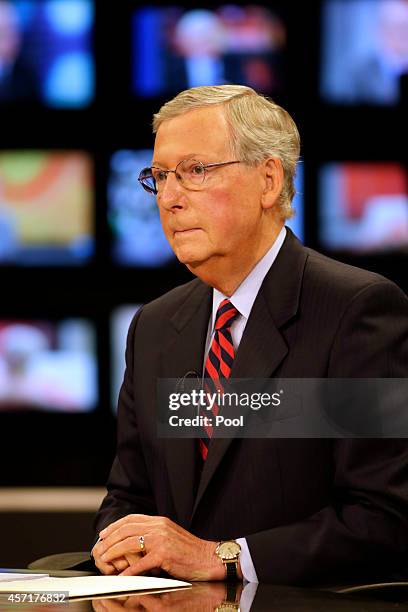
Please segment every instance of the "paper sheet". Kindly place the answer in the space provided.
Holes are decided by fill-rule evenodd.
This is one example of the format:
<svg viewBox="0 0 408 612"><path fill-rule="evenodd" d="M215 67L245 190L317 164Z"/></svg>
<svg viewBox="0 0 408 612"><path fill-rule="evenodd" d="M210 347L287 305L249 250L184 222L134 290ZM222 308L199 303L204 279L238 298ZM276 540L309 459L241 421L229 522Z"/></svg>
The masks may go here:
<svg viewBox="0 0 408 612"><path fill-rule="evenodd" d="M136 591L143 591L191 586L191 584L186 582L170 579L166 579L144 576L86 576L82 577L54 578L55 577L39 578L31 583L26 580L22 580L0 583L0 592L14 593L43 592L68 592L70 597L85 597L95 595L100 595L114 593L125 593Z"/></svg>
<svg viewBox="0 0 408 612"><path fill-rule="evenodd" d="M7 572L0 572L0 582L9 582L18 580L19 581L37 579L49 577L49 574L29 573Z"/></svg>

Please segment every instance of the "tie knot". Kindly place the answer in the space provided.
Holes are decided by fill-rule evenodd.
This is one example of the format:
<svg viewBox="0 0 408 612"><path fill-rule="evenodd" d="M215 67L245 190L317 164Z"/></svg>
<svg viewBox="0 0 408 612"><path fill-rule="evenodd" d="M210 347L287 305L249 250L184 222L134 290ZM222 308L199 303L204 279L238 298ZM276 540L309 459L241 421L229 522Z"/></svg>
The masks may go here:
<svg viewBox="0 0 408 612"><path fill-rule="evenodd" d="M220 303L217 312L215 326L216 331L227 329L231 326L233 321L239 316L239 312L227 298Z"/></svg>

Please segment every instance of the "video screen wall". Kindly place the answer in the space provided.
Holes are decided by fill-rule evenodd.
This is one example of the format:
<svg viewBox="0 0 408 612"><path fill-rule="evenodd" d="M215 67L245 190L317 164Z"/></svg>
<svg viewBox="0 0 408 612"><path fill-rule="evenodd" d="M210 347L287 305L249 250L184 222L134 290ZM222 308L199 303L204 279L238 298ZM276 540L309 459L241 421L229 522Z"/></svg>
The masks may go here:
<svg viewBox="0 0 408 612"><path fill-rule="evenodd" d="M111 315L110 324L110 348L111 370L111 402L113 410L116 414L119 392L123 379L126 365L125 358L126 340L130 324L134 316L140 308L140 305L122 305L115 308Z"/></svg>
<svg viewBox="0 0 408 612"><path fill-rule="evenodd" d="M403 81L408 72L408 6L406 0L327 0L323 7L321 61L322 65L321 80L321 92L325 100L332 103L349 104L394 105L400 101Z"/></svg>
<svg viewBox="0 0 408 612"><path fill-rule="evenodd" d="M159 214L155 199L142 188L138 181L139 174L142 169L151 165L153 150L120 150L111 155L107 190L108 210L108 221L112 238L112 256L116 264L151 268L164 266L174 260L174 256L161 227Z"/></svg>
<svg viewBox="0 0 408 612"><path fill-rule="evenodd" d="M354 104L381 104L392 105L398 103L401 98L402 79L408 74L408 6L404 0L327 0L323 9L321 91L326 100L333 103Z"/></svg>
<svg viewBox="0 0 408 612"><path fill-rule="evenodd" d="M192 8L176 6L144 6L137 9L132 18L132 42L133 90L136 95L146 97L173 94L186 88L203 85L217 85L229 83L249 85L264 93L277 94L285 89L285 73L284 68L287 39L287 28L281 17L269 6L252 4L248 5L222 4L216 8Z"/></svg>
<svg viewBox="0 0 408 612"><path fill-rule="evenodd" d="M301 159L298 164L295 179L295 187L296 191L295 196L292 202L292 207L294 211L294 216L286 221L286 226L289 227L301 242L305 242L305 212L304 208L305 204L304 197L304 171L303 160Z"/></svg>
<svg viewBox="0 0 408 612"><path fill-rule="evenodd" d="M0 104L36 103L55 108L83 108L93 101L95 90L95 65L93 51L94 5L92 0L19 0L11 1L1 0L0 5Z"/></svg>
<svg viewBox="0 0 408 612"><path fill-rule="evenodd" d="M97 366L95 331L91 322L79 319L67 319L62 321L30 320L0 320L0 411L28 411L87 412L95 409L98 401Z"/></svg>
<svg viewBox="0 0 408 612"><path fill-rule="evenodd" d="M401 164L393 163L344 162L327 164L320 170L320 221L319 226L321 243L330 251L348 251L355 254L402 250L408 254L408 183L406 170Z"/></svg>
<svg viewBox="0 0 408 612"><path fill-rule="evenodd" d="M141 169L151 164L154 141L151 128L152 115L177 92L190 86L235 83L252 86L286 108L299 126L302 145L296 176L295 215L285 223L305 245L331 257L384 274L408 292L408 169L405 132L407 108L408 51L408 0L319 0L315 3L216 1L196 5L125 0L115 4L82 0L0 0L0 426L3 433L0 460L5 465L14 450L16 428L26 431L20 464L9 465L2 482L41 483L50 452L49 442L58 433L53 452L54 468L48 484L104 484L111 458L99 440L115 440L117 399L125 367L125 341L131 319L141 306L194 276L177 261L162 231L156 199L145 192L137 180ZM46 443L39 445L29 432L41 431ZM73 461L72 439L80 441Z"/></svg>
<svg viewBox="0 0 408 612"><path fill-rule="evenodd" d="M0 151L0 264L14 264L24 266L78 265L90 260L94 250L94 182L93 163L89 155L80 151L70 152L27 150L25 151Z"/></svg>

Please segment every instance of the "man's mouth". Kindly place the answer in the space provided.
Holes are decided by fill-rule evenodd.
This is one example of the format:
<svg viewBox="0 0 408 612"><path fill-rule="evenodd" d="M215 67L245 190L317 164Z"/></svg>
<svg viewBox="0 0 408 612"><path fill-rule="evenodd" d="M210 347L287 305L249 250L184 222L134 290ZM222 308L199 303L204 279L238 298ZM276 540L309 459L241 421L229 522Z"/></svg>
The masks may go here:
<svg viewBox="0 0 408 612"><path fill-rule="evenodd" d="M200 230L200 228L189 228L187 229L182 229L174 230L174 236L181 235L188 235L195 232Z"/></svg>

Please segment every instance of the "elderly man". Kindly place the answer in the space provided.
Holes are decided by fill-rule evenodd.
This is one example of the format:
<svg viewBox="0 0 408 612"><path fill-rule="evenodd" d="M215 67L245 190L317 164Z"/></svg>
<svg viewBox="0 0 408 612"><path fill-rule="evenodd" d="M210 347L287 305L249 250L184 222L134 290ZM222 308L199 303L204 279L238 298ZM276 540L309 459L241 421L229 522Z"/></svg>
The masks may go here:
<svg viewBox="0 0 408 612"><path fill-rule="evenodd" d="M143 307L132 321L127 342L127 366L119 401L117 453L108 482L108 492L97 517L98 541L92 550L97 567L104 573L138 574L163 570L177 578L191 580L247 580L294 584L310 584L372 577L401 568L408 548L407 444L404 440L346 439L210 439L159 439L156 433L156 383L158 378L181 378L191 371L228 378L271 377L406 377L408 360L408 300L398 288L383 277L338 263L302 246L284 224L292 213L293 181L299 153L299 132L286 111L246 86L225 86L188 89L163 106L154 119L155 143L152 167L141 171L140 183L157 198L162 225L175 254L198 278Z"/></svg>

